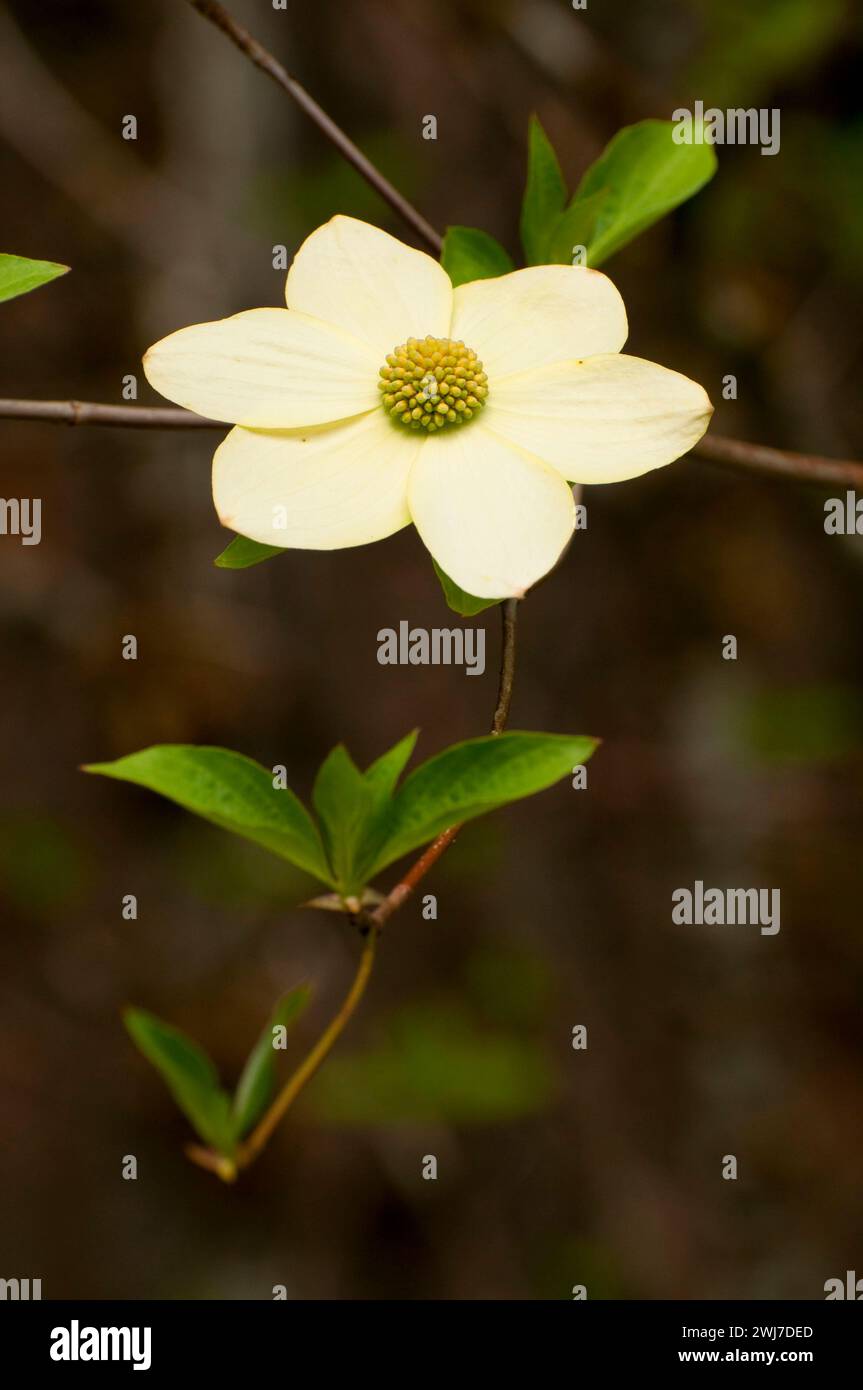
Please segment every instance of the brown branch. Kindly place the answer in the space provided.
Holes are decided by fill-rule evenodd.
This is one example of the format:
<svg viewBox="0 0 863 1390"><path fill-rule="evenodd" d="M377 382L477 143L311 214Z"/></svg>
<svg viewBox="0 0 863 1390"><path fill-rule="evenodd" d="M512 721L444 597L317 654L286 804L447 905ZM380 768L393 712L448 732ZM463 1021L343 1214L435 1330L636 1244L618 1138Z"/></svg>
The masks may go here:
<svg viewBox="0 0 863 1390"><path fill-rule="evenodd" d="M369 917L375 928L380 929L393 914L400 908L422 879L455 840L462 826L456 824L442 832L414 863Z"/></svg>
<svg viewBox="0 0 863 1390"><path fill-rule="evenodd" d="M692 454L707 461L747 472L789 478L804 483L825 486L836 485L863 488L863 463L792 452L710 433L691 449ZM55 423L148 429L229 429L229 423L211 420L180 408L119 405L74 401L50 401L19 399L0 399L0 418L40 421Z"/></svg>
<svg viewBox="0 0 863 1390"><path fill-rule="evenodd" d="M690 452L707 461L747 472L788 478L804 483L825 486L839 485L863 488L863 463L814 455L807 455L709 433ZM229 429L231 424L205 418L178 407L150 407L74 401L53 401L18 399L0 399L0 418L69 424L148 429Z"/></svg>
<svg viewBox="0 0 863 1390"><path fill-rule="evenodd" d="M713 434L706 434L691 451L704 460L744 471L791 478L808 484L849 486L863 488L863 463L792 452Z"/></svg>
<svg viewBox="0 0 863 1390"><path fill-rule="evenodd" d="M410 202L400 193L309 94L262 45L239 24L218 0L188 0L192 7L218 28L260 69L276 82L296 103L343 156L384 200L436 254L440 255L443 243L439 234Z"/></svg>
<svg viewBox="0 0 863 1390"><path fill-rule="evenodd" d="M214 421L177 407L147 407L127 405L115 405L76 401L0 399L0 418L16 419L75 425L109 426L144 429L174 428L231 428L228 424Z"/></svg>
<svg viewBox="0 0 863 1390"><path fill-rule="evenodd" d="M497 703L493 717L491 733L496 734L503 732L509 717L514 683L516 655L517 609L518 599L510 598L503 602L501 610L502 620L502 644Z"/></svg>

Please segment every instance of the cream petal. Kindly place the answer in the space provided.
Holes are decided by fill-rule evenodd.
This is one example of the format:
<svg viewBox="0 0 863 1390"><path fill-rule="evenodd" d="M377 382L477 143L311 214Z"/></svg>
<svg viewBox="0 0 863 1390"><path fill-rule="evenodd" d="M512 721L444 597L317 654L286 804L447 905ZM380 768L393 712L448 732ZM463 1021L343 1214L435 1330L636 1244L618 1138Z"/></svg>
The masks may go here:
<svg viewBox="0 0 863 1390"><path fill-rule="evenodd" d="M264 431L235 428L216 451L213 463L213 497L222 524L258 542L288 548L323 550L360 545L386 537L411 522L406 500L408 476L422 441L408 431L401 436L379 408L359 418L315 429L296 431Z"/></svg>
<svg viewBox="0 0 863 1390"><path fill-rule="evenodd" d="M564 360L620 351L628 332L624 302L612 282L601 272L578 266L545 265L518 270L497 278L466 283L455 289L451 337L474 349L485 366L492 393L501 377Z"/></svg>
<svg viewBox="0 0 863 1390"><path fill-rule="evenodd" d="M344 419L371 409L379 399L377 388L378 361L366 345L340 330L305 315L278 308L258 308L220 320L190 326L169 335L150 348L142 361L147 379L161 394L200 415L252 427L293 428Z"/></svg>
<svg viewBox="0 0 863 1390"><path fill-rule="evenodd" d="M288 306L339 327L365 342L372 350L379 368L387 355L411 337L448 336L452 310L453 286L440 264L425 253L415 250L378 228L350 217L338 215L311 234L299 249L287 276L286 295Z"/></svg>
<svg viewBox="0 0 863 1390"><path fill-rule="evenodd" d="M479 597L496 598L520 596L554 566L574 529L574 506L571 491L560 474L534 457L494 436L478 421L424 440L409 477L408 500L411 516L424 543L443 570L464 590Z"/></svg>
<svg viewBox="0 0 863 1390"><path fill-rule="evenodd" d="M612 483L635 477L669 463L686 453L705 433L713 408L703 388L686 376L648 361L623 355L604 355L555 365L510 377L497 387L484 412L484 422L489 429L514 444L529 449L571 481L592 484Z"/></svg>

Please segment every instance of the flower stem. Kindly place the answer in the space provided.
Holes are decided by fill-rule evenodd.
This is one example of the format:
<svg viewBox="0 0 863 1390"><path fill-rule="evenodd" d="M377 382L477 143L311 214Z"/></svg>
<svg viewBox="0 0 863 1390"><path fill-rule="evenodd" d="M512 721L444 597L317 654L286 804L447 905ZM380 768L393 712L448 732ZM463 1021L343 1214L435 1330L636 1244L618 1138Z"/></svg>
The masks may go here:
<svg viewBox="0 0 863 1390"><path fill-rule="evenodd" d="M357 971L349 991L338 1012L311 1051L290 1078L250 1135L238 1148L236 1162L238 1168L244 1168L254 1161L267 1142L275 1128L300 1092L317 1071L344 1030L364 994L373 966L378 935L377 929L373 927L368 930Z"/></svg>
<svg viewBox="0 0 863 1390"><path fill-rule="evenodd" d="M497 702L492 723L492 734L500 734L504 730L508 720L512 698L515 674L516 652L516 639L518 608L518 600L513 597L504 601L502 605L502 645Z"/></svg>

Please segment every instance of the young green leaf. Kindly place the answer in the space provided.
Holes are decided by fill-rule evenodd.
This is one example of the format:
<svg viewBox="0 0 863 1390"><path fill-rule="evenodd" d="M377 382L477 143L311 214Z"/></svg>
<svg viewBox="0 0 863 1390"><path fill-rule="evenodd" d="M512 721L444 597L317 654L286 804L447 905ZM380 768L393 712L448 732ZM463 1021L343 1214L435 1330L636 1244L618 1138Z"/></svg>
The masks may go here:
<svg viewBox="0 0 863 1390"><path fill-rule="evenodd" d="M4 253L0 253L0 302L25 294L67 273L71 267L64 264L32 259Z"/></svg>
<svg viewBox="0 0 863 1390"><path fill-rule="evenodd" d="M83 770L141 786L157 792L220 827L252 841L297 865L330 886L335 886L316 825L297 797L288 789L274 788L272 773L251 759L225 749L184 745L161 745L146 749L111 762L88 765Z"/></svg>
<svg viewBox="0 0 863 1390"><path fill-rule="evenodd" d="M458 586L439 566L433 559L434 569L444 594L445 599L449 608L462 616L473 616L482 611L501 602L501 599L483 599L469 594Z"/></svg>
<svg viewBox="0 0 863 1390"><path fill-rule="evenodd" d="M675 127L672 122L652 119L621 129L582 178L573 201L575 206L605 189L607 194L599 211L588 248L588 265L596 267L664 215L696 193L716 172L716 157L712 147L704 144L677 144L673 137Z"/></svg>
<svg viewBox="0 0 863 1390"><path fill-rule="evenodd" d="M547 244L554 226L566 204L567 190L556 154L538 118L534 114L530 121L528 139L528 164L527 181L522 203L520 226L522 242L528 266L547 262Z"/></svg>
<svg viewBox="0 0 863 1390"><path fill-rule="evenodd" d="M454 286L481 279L498 277L515 269L513 261L503 246L489 234L479 229L460 226L452 226L446 229L441 257L441 261Z"/></svg>
<svg viewBox="0 0 863 1390"><path fill-rule="evenodd" d="M588 737L516 732L474 739L451 747L411 773L397 792L390 805L386 825L386 838L368 874L369 878L401 856L427 842L451 825L462 823L551 786L589 758L598 742Z"/></svg>
<svg viewBox="0 0 863 1390"><path fill-rule="evenodd" d="M369 805L364 827L358 841L355 856L355 868L357 876L365 882L369 878L368 870L374 863L387 832L387 820L390 802L399 778L413 751L419 730L413 730L406 736L369 766L363 776L370 796Z"/></svg>
<svg viewBox="0 0 863 1390"><path fill-rule="evenodd" d="M554 224L547 245L547 259L550 264L593 264L590 248L595 235L599 217L609 197L609 189L603 188L582 198L576 196ZM588 255L579 261L574 257L578 247L584 247Z"/></svg>
<svg viewBox="0 0 863 1390"><path fill-rule="evenodd" d="M144 1010L129 1008L122 1014L127 1030L138 1048L160 1074L176 1102L203 1141L227 1156L231 1155L234 1144L230 1098L220 1085L218 1074L211 1060L201 1047L177 1029Z"/></svg>
<svg viewBox="0 0 863 1390"><path fill-rule="evenodd" d="M365 886L355 878L356 852L373 805L372 790L343 745L338 745L326 758L319 771L314 785L312 799L321 823L324 843L337 886L347 897Z"/></svg>
<svg viewBox="0 0 863 1390"><path fill-rule="evenodd" d="M246 569L285 552L283 548L260 543L238 534L223 551L214 559L214 564L218 567L229 569Z"/></svg>
<svg viewBox="0 0 863 1390"><path fill-rule="evenodd" d="M279 1001L269 1021L248 1058L236 1088L232 1109L232 1121L234 1137L238 1142L253 1128L269 1103L274 1093L277 1073L274 1046L274 1030L278 1027L287 1027L296 1020L308 1004L310 993L309 986L301 985L292 990Z"/></svg>
<svg viewBox="0 0 863 1390"><path fill-rule="evenodd" d="M416 729L410 732L395 745L371 764L364 773L365 782L372 791L374 801L388 800L392 796L399 778L411 756L419 733Z"/></svg>

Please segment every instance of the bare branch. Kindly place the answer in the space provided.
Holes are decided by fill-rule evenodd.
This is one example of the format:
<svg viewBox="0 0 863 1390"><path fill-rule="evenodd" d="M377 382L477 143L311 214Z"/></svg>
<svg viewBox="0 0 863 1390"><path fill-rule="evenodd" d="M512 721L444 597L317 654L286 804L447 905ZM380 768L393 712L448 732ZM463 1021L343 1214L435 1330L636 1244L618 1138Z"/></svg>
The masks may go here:
<svg viewBox="0 0 863 1390"><path fill-rule="evenodd" d="M692 454L707 461L747 472L782 477L817 486L843 486L863 488L863 463L814 455L806 455L710 433L691 449ZM230 429L230 423L210 420L178 407L148 407L73 401L50 401L19 399L0 399L0 418L69 424L154 429Z"/></svg>
<svg viewBox="0 0 863 1390"><path fill-rule="evenodd" d="M491 733L496 734L503 732L508 720L512 698L515 673L516 651L516 633L518 600L513 597L504 601L502 605L502 644L497 704L494 713Z"/></svg>
<svg viewBox="0 0 863 1390"><path fill-rule="evenodd" d="M442 238L421 214L386 178L335 122L269 52L238 23L218 0L188 0L192 7L218 28L260 69L276 82L296 103L343 156L384 200L438 256L442 250Z"/></svg>
<svg viewBox="0 0 863 1390"><path fill-rule="evenodd" d="M744 471L791 478L806 483L820 485L836 485L863 488L863 463L791 452L710 433L702 438L691 451L702 459Z"/></svg>
<svg viewBox="0 0 863 1390"><path fill-rule="evenodd" d="M176 428L229 429L230 425L198 416L182 408L170 407L147 407L103 404L70 400L64 401L0 399L0 418L16 419L73 425L91 425L146 429Z"/></svg>

